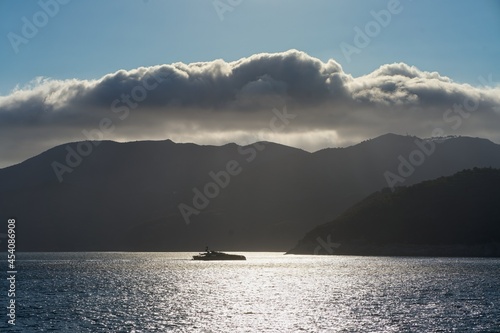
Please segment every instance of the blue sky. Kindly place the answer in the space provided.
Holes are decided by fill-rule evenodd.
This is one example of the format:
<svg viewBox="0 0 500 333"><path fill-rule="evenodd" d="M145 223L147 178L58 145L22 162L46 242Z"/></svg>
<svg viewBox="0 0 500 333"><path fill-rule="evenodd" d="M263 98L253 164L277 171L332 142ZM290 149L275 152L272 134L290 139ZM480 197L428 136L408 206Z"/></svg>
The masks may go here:
<svg viewBox="0 0 500 333"><path fill-rule="evenodd" d="M231 61L260 52L279 52L291 49L298 49L324 61L332 57L343 66L344 71L357 76L367 74L382 65L394 62L404 62L427 71L436 71L457 81L478 85L477 77L492 74L497 82L500 78L500 1L418 1L400 0L402 11L392 16L389 24L381 30L359 54L353 54L349 63L340 50L341 42L352 44L356 26L362 28L373 19L370 12L386 9L389 1L309 1L286 0L281 1L243 0L220 18L212 0L186 0L170 1L150 0L124 1L74 0L60 6L58 13L48 21L28 43L19 45L19 53L15 53L7 35L11 32L20 35L24 16L30 21L41 8L37 1L2 0L0 4L1 63L0 95L6 95L18 84L22 86L38 76L60 79L76 78L85 79L97 78L120 69L131 69L143 66L181 62L209 61L220 58Z"/></svg>
<svg viewBox="0 0 500 333"><path fill-rule="evenodd" d="M313 151L328 147L346 146L390 132L425 137L447 135L479 136L500 143L500 1L414 0L336 1L330 0L80 0L0 0L0 168L17 163L57 145L72 141L108 139L122 142L137 140L166 140L203 144L248 143L265 140ZM281 133L269 128L270 117L276 117L277 112L290 114ZM112 131L103 131L100 125L112 121Z"/></svg>

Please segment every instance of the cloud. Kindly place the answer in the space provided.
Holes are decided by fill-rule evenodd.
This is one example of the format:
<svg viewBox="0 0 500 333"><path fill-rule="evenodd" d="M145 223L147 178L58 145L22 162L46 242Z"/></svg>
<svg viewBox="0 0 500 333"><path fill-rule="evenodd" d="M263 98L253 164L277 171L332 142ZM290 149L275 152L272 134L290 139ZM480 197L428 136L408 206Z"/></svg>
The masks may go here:
<svg viewBox="0 0 500 333"><path fill-rule="evenodd" d="M38 78L28 85L0 98L0 167L13 164L60 143L86 139L91 132L98 138L124 141L146 139L167 139L204 144L266 140L276 141L310 150L333 146L345 145L388 132L405 133L426 137L432 134L433 129L440 128L447 134L481 136L500 142L499 125L500 88L458 83L436 72L427 72L403 63L385 64L373 72L361 77L354 77L344 72L340 64L332 59L325 63L303 52L291 50L286 52L257 54L232 62L220 60L188 64L177 63L119 71L95 80L57 80ZM275 116L273 109L281 109L285 106L295 117L278 131L269 124Z"/></svg>

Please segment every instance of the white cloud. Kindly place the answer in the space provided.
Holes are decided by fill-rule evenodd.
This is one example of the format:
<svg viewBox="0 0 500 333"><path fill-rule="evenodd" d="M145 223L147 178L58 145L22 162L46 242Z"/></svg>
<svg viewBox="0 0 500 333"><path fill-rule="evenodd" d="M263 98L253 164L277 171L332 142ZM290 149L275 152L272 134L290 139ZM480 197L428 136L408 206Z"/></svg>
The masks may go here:
<svg viewBox="0 0 500 333"><path fill-rule="evenodd" d="M190 64L178 63L118 71L96 80L57 80L38 78L26 87L18 88L9 95L0 97L0 167L18 162L58 143L86 139L81 130L99 129L102 118L109 118L114 129L103 133L104 138L113 140L170 139L186 142L222 144L228 142L241 142L258 136L262 128L269 128L269 123L273 116L272 109L287 106L289 112L297 116L280 133L269 131L263 139L312 150L352 143L361 138L373 137L387 132L406 133L429 137L434 128L440 127L448 134L482 136L498 141L499 113L496 109L500 104L500 87L479 87L457 83L436 72L426 72L403 63L387 64L367 75L355 78L344 72L340 65L332 59L325 63L302 52L291 50L283 53L257 54L231 63L220 60ZM461 115L455 105L461 106L471 116L465 117L457 128L458 120L451 117ZM443 117L450 108L454 112Z"/></svg>

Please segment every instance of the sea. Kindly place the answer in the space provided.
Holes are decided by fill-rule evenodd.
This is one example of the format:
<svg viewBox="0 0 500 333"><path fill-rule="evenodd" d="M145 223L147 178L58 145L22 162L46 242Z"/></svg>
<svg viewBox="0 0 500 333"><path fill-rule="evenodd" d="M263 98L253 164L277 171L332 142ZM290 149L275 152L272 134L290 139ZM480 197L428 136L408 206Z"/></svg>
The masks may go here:
<svg viewBox="0 0 500 333"><path fill-rule="evenodd" d="M3 311L0 332L249 332L500 332L500 259L476 258L427 258L287 255L281 253L239 252L247 257L247 261L191 261L192 253L164 253L90 252L86 253L18 253L16 259L15 306L15 325L8 324L7 305L11 298L7 296L9 284L6 264L2 266L4 278L1 301Z"/></svg>

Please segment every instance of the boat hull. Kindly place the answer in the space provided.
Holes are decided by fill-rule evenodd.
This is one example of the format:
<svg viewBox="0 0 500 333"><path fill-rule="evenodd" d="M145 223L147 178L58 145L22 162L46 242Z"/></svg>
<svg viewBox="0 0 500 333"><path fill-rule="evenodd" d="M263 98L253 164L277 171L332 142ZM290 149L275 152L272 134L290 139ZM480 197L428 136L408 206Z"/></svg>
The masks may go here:
<svg viewBox="0 0 500 333"><path fill-rule="evenodd" d="M221 255L217 254L218 255L213 255L211 254L207 255L203 254L205 255L197 255L193 256L193 260L203 261L230 260L246 260L246 257L242 255L238 255L226 254Z"/></svg>

